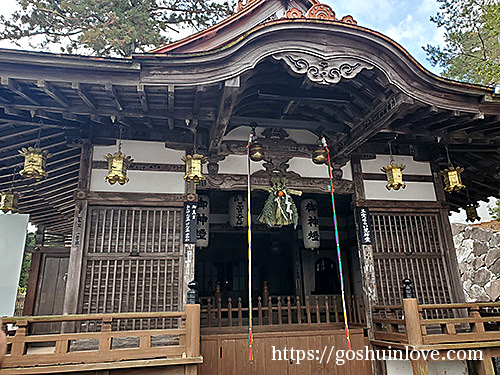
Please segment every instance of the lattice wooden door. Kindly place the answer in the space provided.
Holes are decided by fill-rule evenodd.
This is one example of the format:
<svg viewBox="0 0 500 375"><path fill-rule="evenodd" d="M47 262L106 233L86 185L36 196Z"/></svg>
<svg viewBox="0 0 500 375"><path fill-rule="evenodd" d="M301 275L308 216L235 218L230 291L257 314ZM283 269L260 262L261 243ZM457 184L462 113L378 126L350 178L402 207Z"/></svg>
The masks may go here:
<svg viewBox="0 0 500 375"><path fill-rule="evenodd" d="M374 262L378 301L382 305L402 304L402 280L407 276L413 281L416 297L420 303L451 303L451 288L446 263L445 246L440 219L438 213L402 213L372 212L372 221L374 233Z"/></svg>
<svg viewBox="0 0 500 375"><path fill-rule="evenodd" d="M183 264L182 260L181 209L175 208L138 208L116 207L89 207L89 212L84 261L84 278L80 309L80 313L94 313L168 311L179 311L182 291L181 285Z"/></svg>

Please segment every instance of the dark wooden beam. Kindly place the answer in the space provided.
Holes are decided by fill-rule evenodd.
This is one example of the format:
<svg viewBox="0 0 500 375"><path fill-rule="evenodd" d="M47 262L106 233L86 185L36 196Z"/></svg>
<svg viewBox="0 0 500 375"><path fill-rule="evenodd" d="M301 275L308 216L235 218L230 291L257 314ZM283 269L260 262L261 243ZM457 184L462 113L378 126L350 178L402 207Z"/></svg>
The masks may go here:
<svg viewBox="0 0 500 375"><path fill-rule="evenodd" d="M414 100L403 94L393 94L388 99L377 106L371 111L357 124L352 128L350 134L341 138L334 148L334 153L335 157L344 156L348 155L357 148L370 139L382 130L386 128L393 122L399 118L403 117L407 112L409 108L403 108L414 104Z"/></svg>
<svg viewBox="0 0 500 375"><path fill-rule="evenodd" d="M215 125L212 129L210 136L209 152L213 153L217 152L219 148L230 121L231 117L236 101L240 87L240 82L239 77L225 81L220 101L219 108Z"/></svg>
<svg viewBox="0 0 500 375"><path fill-rule="evenodd" d="M38 80L37 83L37 87L44 91L44 92L63 107L67 108L70 105L68 101L53 85L48 82L44 80Z"/></svg>
<svg viewBox="0 0 500 375"><path fill-rule="evenodd" d="M72 89L76 91L78 95L83 101L87 106L93 110L97 110L97 106L93 98L87 91L81 83L77 82L72 82Z"/></svg>
<svg viewBox="0 0 500 375"><path fill-rule="evenodd" d="M202 95L205 90L205 87L202 85L198 85L196 88L193 105L193 118L197 119L197 118L199 111L201 105Z"/></svg>
<svg viewBox="0 0 500 375"><path fill-rule="evenodd" d="M115 106L118 111L122 112L124 109L123 105L119 97L115 87L113 84L107 83L105 85L105 91L107 92L108 96L113 102Z"/></svg>
<svg viewBox="0 0 500 375"><path fill-rule="evenodd" d="M34 98L24 91L16 81L8 77L1 77L0 81L1 85L7 88L16 94L20 96L26 100L30 103L34 105L40 105L40 102Z"/></svg>
<svg viewBox="0 0 500 375"><path fill-rule="evenodd" d="M341 131L346 130L342 124L335 123L321 122L297 120L277 119L258 117L234 116L230 119L231 128L239 126L250 126L253 122L260 126L267 127L281 127L293 129L301 129L308 130L315 129L319 127L324 127L328 131Z"/></svg>
<svg viewBox="0 0 500 375"><path fill-rule="evenodd" d="M324 97L318 96L313 96L304 92L299 92L292 96L286 95L286 93L282 94L278 94L264 93L259 90L258 89L257 93L260 99L268 100L289 101L310 101L322 103L341 103L348 104L350 101L350 95L345 94L339 95L324 95Z"/></svg>

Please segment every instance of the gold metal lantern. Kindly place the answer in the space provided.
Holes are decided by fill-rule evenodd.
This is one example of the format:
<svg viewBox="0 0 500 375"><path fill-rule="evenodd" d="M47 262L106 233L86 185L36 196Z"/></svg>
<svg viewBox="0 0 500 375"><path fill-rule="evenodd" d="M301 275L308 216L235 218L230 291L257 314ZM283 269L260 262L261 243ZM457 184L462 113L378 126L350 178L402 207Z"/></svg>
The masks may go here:
<svg viewBox="0 0 500 375"><path fill-rule="evenodd" d="M0 193L0 210L4 212L5 213L11 212L12 213L18 212L19 193L18 195L18 193L11 190L8 190L10 191Z"/></svg>
<svg viewBox="0 0 500 375"><path fill-rule="evenodd" d="M127 171L130 166L133 162L133 160L130 156L126 156L125 154L120 151L113 154L109 154L104 157L108 163L108 173L105 177L105 181L106 181L113 185L117 182L121 185L123 185L128 182L129 182L129 178L127 176Z"/></svg>
<svg viewBox="0 0 500 375"><path fill-rule="evenodd" d="M441 172L444 182L444 190L449 193L454 192L459 192L467 187L462 183L461 174L465 169L461 167L454 167L450 165L448 168Z"/></svg>
<svg viewBox="0 0 500 375"><path fill-rule="evenodd" d="M200 183L201 181L205 181L205 178L202 173L202 164L206 162L207 158L201 155L195 153L192 155L187 155L181 159L185 162L186 170L184 180L188 182Z"/></svg>
<svg viewBox="0 0 500 375"><path fill-rule="evenodd" d="M387 190L391 189L398 190L401 188L406 188L406 184L403 182L403 178L402 171L407 167L402 164L394 164L392 160L391 163L385 167L381 168L382 171L386 173L387 178L387 182L386 186Z"/></svg>
<svg viewBox="0 0 500 375"><path fill-rule="evenodd" d="M478 216L477 208L480 206L477 204L475 204L471 202L470 202L465 205L466 216L466 221L470 222L479 221L482 219Z"/></svg>
<svg viewBox="0 0 500 375"><path fill-rule="evenodd" d="M327 161L327 152L324 147L319 147L315 149L312 154L312 159L313 163L320 165L326 163Z"/></svg>
<svg viewBox="0 0 500 375"><path fill-rule="evenodd" d="M19 172L22 177L29 179L40 179L44 178L48 176L46 169L46 165L47 159L52 156L48 150L44 150L40 148L31 146L27 148L23 148L18 152L23 155L25 159L24 164L24 168Z"/></svg>

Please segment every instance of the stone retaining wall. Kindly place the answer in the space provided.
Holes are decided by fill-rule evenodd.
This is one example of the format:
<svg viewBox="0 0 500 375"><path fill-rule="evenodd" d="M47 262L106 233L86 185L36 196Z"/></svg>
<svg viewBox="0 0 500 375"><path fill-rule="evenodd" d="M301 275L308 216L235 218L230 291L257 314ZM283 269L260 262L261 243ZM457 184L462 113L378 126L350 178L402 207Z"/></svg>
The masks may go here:
<svg viewBox="0 0 500 375"><path fill-rule="evenodd" d="M453 223L452 228L460 275L462 279L466 301L495 301L500 300L500 232L491 231L463 224Z"/></svg>

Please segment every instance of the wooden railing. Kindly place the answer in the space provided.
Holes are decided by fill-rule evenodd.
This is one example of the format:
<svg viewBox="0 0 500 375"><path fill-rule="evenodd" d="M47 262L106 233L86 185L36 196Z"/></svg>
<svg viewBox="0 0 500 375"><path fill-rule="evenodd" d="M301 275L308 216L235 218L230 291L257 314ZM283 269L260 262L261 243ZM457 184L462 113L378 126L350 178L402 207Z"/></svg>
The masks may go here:
<svg viewBox="0 0 500 375"><path fill-rule="evenodd" d="M306 296L304 302L298 297L288 296L284 297L278 296L270 296L265 300L259 296L252 309L253 313L253 325L258 326L314 324L327 324L344 322L341 296ZM248 325L248 307L244 307L241 297L234 301L229 297L225 302L219 297L202 299L201 322L201 327L239 327ZM362 299L356 296L348 296L346 300L347 319L349 323L365 324L365 317Z"/></svg>
<svg viewBox="0 0 500 375"><path fill-rule="evenodd" d="M416 298L403 299L403 305L391 306L375 306L373 315L374 333L374 341L406 344L418 347L433 345L448 347L452 344L462 347L482 346L487 341L491 347L492 342L497 342L500 348L500 302L484 303L425 304L418 305Z"/></svg>
<svg viewBox="0 0 500 375"><path fill-rule="evenodd" d="M8 331L8 352L0 374L23 373L12 371L17 368L86 364L101 364L127 360L164 359L163 364L187 365L201 363L200 348L200 305L186 305L186 312L162 312L72 315L20 317L2 319L5 325L13 324L14 328ZM170 320L179 328L135 330L119 330L121 320L160 321ZM30 334L34 325L54 323L58 322L61 332L46 334ZM81 322L95 322L96 332L80 332Z"/></svg>

